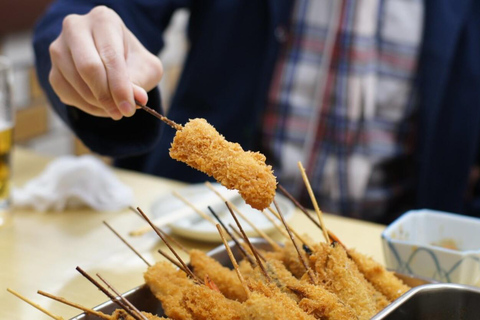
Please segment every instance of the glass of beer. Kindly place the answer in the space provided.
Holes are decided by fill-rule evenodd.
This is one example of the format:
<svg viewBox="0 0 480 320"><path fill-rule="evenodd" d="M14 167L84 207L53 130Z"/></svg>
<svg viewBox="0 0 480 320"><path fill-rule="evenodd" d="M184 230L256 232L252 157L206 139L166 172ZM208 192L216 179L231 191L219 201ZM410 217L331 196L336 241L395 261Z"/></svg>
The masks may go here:
<svg viewBox="0 0 480 320"><path fill-rule="evenodd" d="M5 224L10 214L9 205L10 207L10 184L11 170L10 159L13 141L14 114L12 102L12 77L11 66L7 58L0 56L0 226Z"/></svg>

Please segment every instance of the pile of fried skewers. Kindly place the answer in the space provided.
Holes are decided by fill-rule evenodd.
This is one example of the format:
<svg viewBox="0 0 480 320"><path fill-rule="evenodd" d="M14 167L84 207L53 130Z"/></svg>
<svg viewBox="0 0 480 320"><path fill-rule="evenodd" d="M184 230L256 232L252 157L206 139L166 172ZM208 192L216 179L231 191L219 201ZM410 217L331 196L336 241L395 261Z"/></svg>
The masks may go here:
<svg viewBox="0 0 480 320"><path fill-rule="evenodd" d="M270 250L261 250L252 246L236 217L235 208L226 201L227 206L239 228L231 226L229 230L209 207L218 222L217 228L228 253L234 269L227 268L203 252L196 250L188 250L191 259L188 266L169 244L174 240L152 223L139 207L137 211L152 227L174 254L177 260L160 251L170 262L161 262L151 265L142 258L149 266L144 275L146 284L162 305L166 318L140 311L116 291L107 281L97 274L112 293L81 269L76 269L121 307L111 315L93 310L40 291L41 294L80 309L101 319L120 320L176 319L181 320L210 319L244 320L251 319L267 320L282 319L369 319L411 288L378 263L354 250L348 249L326 228L302 166L299 166L318 218L318 222L284 189L279 186L280 190L323 231L326 242L316 242L308 237L300 235L289 227L274 200L276 211L269 207L275 193L276 182L270 167L265 165L265 157L257 153L245 152L236 144L229 143L205 121L193 119L183 127L173 122L169 124L178 131L170 151L172 158L182 161L214 177L227 187L239 190L242 196L252 207L262 210L267 207L286 229L279 231L291 240L281 246L262 233L258 232L270 245ZM238 264L224 236L226 231L244 258ZM12 290L8 290L56 320L64 319L50 313ZM233 166L235 174L229 174ZM110 229L119 235L107 224Z"/></svg>
<svg viewBox="0 0 480 320"><path fill-rule="evenodd" d="M149 266L144 275L146 284L161 303L167 318L139 311L121 299L117 292L108 296L120 305L120 309L109 315L70 303L69 304L103 319L117 320L174 319L357 319L369 319L410 288L378 263L354 250L347 249L332 233L327 231L327 242L318 243L306 236L301 236L287 225L277 205L277 211L271 209L286 228L282 232L291 239L283 245L271 245L271 239L267 238L270 250L260 250L251 245L235 215L232 204L225 202L238 227L216 224L234 268L230 269L201 251L182 249L188 251L190 258L189 266L180 258L171 245L174 240L153 224L139 208L137 212L143 216L172 251L177 260L162 252L172 263L164 261ZM226 231L244 259L236 261L225 238ZM98 287L103 287L83 270L76 268L80 272ZM68 304L64 299L53 296L43 292L39 293ZM297 206L304 212L309 213L296 202ZM281 189L286 195L293 199L282 187ZM107 282L99 276L102 281L113 290ZM213 215L221 222L217 215L211 210ZM312 220L319 226L318 220Z"/></svg>
<svg viewBox="0 0 480 320"><path fill-rule="evenodd" d="M227 268L201 251L195 250L190 251L190 268L183 266L177 270L166 262L160 262L148 268L144 276L146 283L154 294L161 302L166 315L174 319L369 319L409 289L406 285L378 263L354 250L348 250L340 242L316 243L305 236L301 239L293 236L291 228L281 219L292 241L288 242L283 246L274 246L269 251L255 249L250 243L239 224L243 242L235 241L245 258L237 264L224 237L225 228L217 225L235 270ZM233 217L238 222L233 211L227 203Z"/></svg>

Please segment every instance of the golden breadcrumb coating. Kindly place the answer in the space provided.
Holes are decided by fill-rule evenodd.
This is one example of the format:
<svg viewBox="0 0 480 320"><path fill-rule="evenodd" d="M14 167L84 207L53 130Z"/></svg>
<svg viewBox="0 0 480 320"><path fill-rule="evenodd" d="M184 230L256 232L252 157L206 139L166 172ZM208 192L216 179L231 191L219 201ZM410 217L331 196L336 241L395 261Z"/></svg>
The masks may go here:
<svg viewBox="0 0 480 320"><path fill-rule="evenodd" d="M298 252L296 250L294 246L291 242L285 244L283 250L284 254L283 255L283 262L288 270L297 278L301 278L305 274L306 270L304 266L301 262L298 256ZM309 258L303 250L300 252L307 262Z"/></svg>
<svg viewBox="0 0 480 320"><path fill-rule="evenodd" d="M249 298L242 304L241 319L244 320L252 319L259 320L280 320L287 319L310 320L316 319L314 317L306 313L299 307L295 301L291 299L272 284L266 284L262 282L253 280L249 282L249 286L252 291Z"/></svg>
<svg viewBox="0 0 480 320"><path fill-rule="evenodd" d="M233 320L239 320L242 307L242 304L237 301L226 299L220 292L212 290L202 285L197 285L192 288L185 291L183 303L187 309L191 312L193 319L200 320L226 320L224 319Z"/></svg>
<svg viewBox="0 0 480 320"><path fill-rule="evenodd" d="M114 311L114 312L111 316L111 320L134 320L134 318L127 313L127 312L122 309L118 309ZM160 317L156 316L146 312L141 312L146 318L150 320L164 319L168 319L170 318Z"/></svg>
<svg viewBox="0 0 480 320"><path fill-rule="evenodd" d="M266 263L268 273L276 285L286 294L291 298L293 293L296 296L293 298L298 304L301 309L317 318L329 320L346 320L357 319L355 313L352 309L341 302L338 297L321 286L310 283L310 279L306 277L307 280L299 280L291 273L281 261L272 259Z"/></svg>
<svg viewBox="0 0 480 320"><path fill-rule="evenodd" d="M148 268L144 275L145 281L156 298L160 300L164 311L166 315L173 319L178 319L193 320L191 314L182 303L184 292L194 287L196 285L189 279L188 279L184 272L179 270L175 270L171 264L166 262L159 262Z"/></svg>
<svg viewBox="0 0 480 320"><path fill-rule="evenodd" d="M328 245L323 243L314 246L314 252L309 258L314 264L318 279L323 284L326 289L335 294L347 305L353 309L360 320L369 319L377 313L376 302L372 296L367 286L367 282L353 261L349 259L344 248L337 244Z"/></svg>
<svg viewBox="0 0 480 320"><path fill-rule="evenodd" d="M392 302L410 289L411 288L406 285L391 272L387 271L383 266L371 258L360 253L354 250L349 250L348 253L351 258L356 264L359 269L364 275L367 280L372 283L375 288L385 296L388 300Z"/></svg>
<svg viewBox="0 0 480 320"><path fill-rule="evenodd" d="M229 142L211 125L203 118L191 119L182 129L177 131L170 149L170 156L174 159L181 161L196 169L214 177L220 183L229 189L237 189L245 201L255 209L262 210L268 207L273 200L277 183L271 167L265 164L266 157L259 152L244 151L238 143Z"/></svg>
<svg viewBox="0 0 480 320"><path fill-rule="evenodd" d="M193 268L193 272L201 279L204 279L207 274L213 282L214 282L222 294L226 297L233 300L237 300L241 302L245 301L247 297L243 287L241 284L235 271L223 266L217 261L202 251L198 250L191 250L190 255L190 263Z"/></svg>
<svg viewBox="0 0 480 320"><path fill-rule="evenodd" d="M256 264L251 264L246 260L239 261L239 269L250 291L248 296L235 273L201 251L193 249L190 254L193 271L200 278L209 279L216 285L212 287L199 284L188 278L183 271L177 270L168 262L160 262L149 268L145 274L145 279L152 292L162 303L166 316L174 320L184 319L241 320L254 319L265 320L288 319L358 320L369 319L390 303L389 296L400 295L400 290L405 291L409 289L396 277L370 258L351 250L347 252L342 245L321 243L314 244L306 251L302 249L302 254L307 260L309 265L315 272L315 285L311 282L291 243L287 243L281 250L270 252L261 251L267 260L263 262L268 278ZM119 320L132 320L124 311L117 311L112 317ZM145 313L148 319L165 319ZM297 275L292 274L291 269L295 271Z"/></svg>
<svg viewBox="0 0 480 320"><path fill-rule="evenodd" d="M166 314L173 319L193 319L198 320L205 319L218 320L229 319L236 320L240 318L239 313L242 305L239 302L227 299L220 293L209 288L204 285L196 284L191 280L187 278L183 271L175 270L169 263L163 262L159 262L153 266L149 267L144 275L145 281L155 296L162 302L162 306Z"/></svg>
<svg viewBox="0 0 480 320"><path fill-rule="evenodd" d="M384 294L376 289L371 283L366 280L366 285L369 292L372 296L376 306L376 311L377 313L384 309L384 308L390 304L390 302Z"/></svg>
<svg viewBox="0 0 480 320"><path fill-rule="evenodd" d="M280 250L270 251L262 250L258 250L261 255L265 257L267 261L271 259L283 261L285 253L283 247L279 247L281 248Z"/></svg>
<svg viewBox="0 0 480 320"><path fill-rule="evenodd" d="M304 297L298 302L299 307L307 313L313 315L316 319L335 320L351 320L358 319L353 309L347 305L346 305L334 294L319 285L314 285L298 280L297 283L289 285L289 288L298 295Z"/></svg>

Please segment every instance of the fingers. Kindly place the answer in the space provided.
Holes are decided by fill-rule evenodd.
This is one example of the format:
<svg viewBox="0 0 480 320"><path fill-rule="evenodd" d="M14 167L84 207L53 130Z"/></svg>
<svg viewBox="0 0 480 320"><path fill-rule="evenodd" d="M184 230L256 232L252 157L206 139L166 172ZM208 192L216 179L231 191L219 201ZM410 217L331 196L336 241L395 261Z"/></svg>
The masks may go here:
<svg viewBox="0 0 480 320"><path fill-rule="evenodd" d="M109 80L102 60L97 49L93 36L94 29L97 29L96 21L85 20L85 17L72 15L64 19L62 34L65 44L68 49L68 53L72 58L73 64L72 68L76 69L78 73L94 95L97 105L105 109L112 119L117 120L121 118L122 114L112 97L109 87ZM67 72L68 67L62 65L59 69L63 72ZM98 13L91 18L100 19L98 18L106 19L109 17L95 17L99 15ZM109 38L119 37L119 35L111 34ZM79 28L74 26L83 25L87 25ZM92 13L100 11L93 9Z"/></svg>
<svg viewBox="0 0 480 320"><path fill-rule="evenodd" d="M50 73L49 78L50 83L51 82L52 86L56 92L62 92L62 96L58 95L64 104L74 106L89 114L99 117L109 117L109 114L103 109L91 104L84 99L65 78L62 74L57 68L53 68Z"/></svg>
<svg viewBox="0 0 480 320"><path fill-rule="evenodd" d="M125 59L125 47L124 42L123 29L121 25L104 24L95 29L93 34L95 43L97 50L105 68L106 74L108 81L108 88L115 104L123 115L128 116L133 115L135 109L133 89ZM111 37L111 34L120 35Z"/></svg>
<svg viewBox="0 0 480 320"><path fill-rule="evenodd" d="M51 82L53 88L62 101L74 105L91 114L103 116L107 115L113 119L118 120L125 116L132 116L135 112L135 99L145 104L148 98L145 90L151 90L157 85L161 78L163 70L160 60L146 49L125 26L119 16L110 9L101 6L95 8L84 16L76 15L69 15L64 20L61 35L50 45L50 51L52 62Z"/></svg>
<svg viewBox="0 0 480 320"><path fill-rule="evenodd" d="M76 68L73 60L66 46L62 43L58 44L60 50L51 50L51 55L55 57L55 64L52 68L55 72L59 72L63 77L72 87L76 88L75 91L79 93L88 103L93 105L97 104L97 100L88 86L81 77ZM65 95L64 92L59 91L59 95ZM62 42L62 39L58 40Z"/></svg>

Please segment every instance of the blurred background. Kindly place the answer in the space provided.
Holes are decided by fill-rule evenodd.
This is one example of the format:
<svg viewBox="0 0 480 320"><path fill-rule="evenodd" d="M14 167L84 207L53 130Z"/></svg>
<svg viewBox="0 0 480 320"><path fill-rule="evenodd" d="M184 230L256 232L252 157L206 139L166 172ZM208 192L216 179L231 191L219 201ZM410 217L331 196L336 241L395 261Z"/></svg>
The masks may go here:
<svg viewBox="0 0 480 320"><path fill-rule="evenodd" d="M14 96L13 101L16 112L16 123L14 133L15 144L27 147L43 154L57 156L71 154L81 155L90 152L69 130L48 105L47 101L37 81L34 65L34 55L32 45L32 32L36 21L47 8L51 0L0 0L0 54L9 58L12 63L14 74ZM181 10L175 14L170 25L165 34L166 46L160 56L164 65L165 73L160 85L162 92L163 105L168 109L171 94L174 90L181 71L187 45L185 37L185 31L188 14L187 10Z"/></svg>

